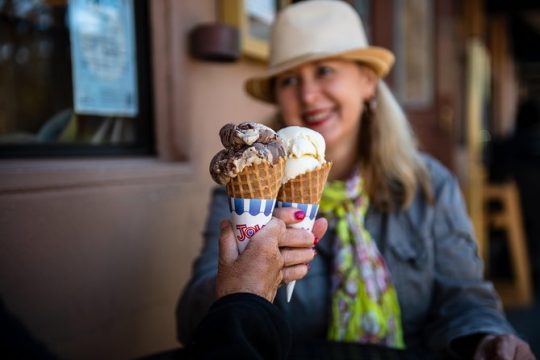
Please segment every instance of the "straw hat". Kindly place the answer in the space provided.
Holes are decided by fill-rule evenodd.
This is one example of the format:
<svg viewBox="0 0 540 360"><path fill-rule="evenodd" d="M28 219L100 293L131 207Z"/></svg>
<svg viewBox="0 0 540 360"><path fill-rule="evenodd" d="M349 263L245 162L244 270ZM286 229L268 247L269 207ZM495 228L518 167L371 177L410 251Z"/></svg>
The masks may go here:
<svg viewBox="0 0 540 360"><path fill-rule="evenodd" d="M265 76L248 79L245 83L245 89L252 96L265 102L274 103L274 96L270 84L271 77L308 62L328 58L341 58L360 62L373 69L378 76L382 77L388 73L394 61L394 55L388 50L383 48L370 46L367 41L361 20L353 7L343 1L333 0L311 0L290 5L278 14L272 26L272 33L270 43L270 51L269 68Z"/></svg>

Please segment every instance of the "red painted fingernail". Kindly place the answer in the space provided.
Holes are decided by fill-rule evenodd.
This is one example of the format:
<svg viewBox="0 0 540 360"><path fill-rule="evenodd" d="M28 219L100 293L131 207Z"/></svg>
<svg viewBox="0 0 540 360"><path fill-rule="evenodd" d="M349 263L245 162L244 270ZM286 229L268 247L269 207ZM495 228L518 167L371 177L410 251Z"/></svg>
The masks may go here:
<svg viewBox="0 0 540 360"><path fill-rule="evenodd" d="M314 239L313 244L316 245L318 244L319 240L320 239L316 236L314 236Z"/></svg>
<svg viewBox="0 0 540 360"><path fill-rule="evenodd" d="M294 215L295 219L299 220L303 220L305 217L305 213L302 211L300 210L294 213Z"/></svg>

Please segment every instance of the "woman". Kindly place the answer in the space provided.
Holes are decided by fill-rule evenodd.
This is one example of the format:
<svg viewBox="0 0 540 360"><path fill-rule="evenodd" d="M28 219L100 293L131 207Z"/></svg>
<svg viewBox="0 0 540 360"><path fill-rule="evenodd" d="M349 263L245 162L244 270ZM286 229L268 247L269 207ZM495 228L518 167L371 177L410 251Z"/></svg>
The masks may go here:
<svg viewBox="0 0 540 360"><path fill-rule="evenodd" d="M533 358L527 344L513 335L513 329L505 320L492 285L482 280L482 264L478 257L472 230L457 183L447 170L431 158L418 152L404 115L392 94L380 79L389 71L394 59L389 50L368 46L360 20L352 7L341 1L313 0L291 5L279 14L272 28L270 68L266 76L247 80L246 90L254 98L278 105L282 126L297 125L309 127L323 134L327 145L327 156L334 164L320 205L321 213L331 221L327 238L316 246L319 255L312 264L306 277L297 283L292 301L288 304L281 289L275 302L287 316L295 341L314 339L382 344L397 348L404 347L476 358L527 359ZM215 273L215 256L204 249L195 266L194 276L184 292L180 306L179 328L181 337L189 332L190 322L195 322L202 309L194 305L210 297L208 289ZM227 216L224 195L216 192L208 231L217 225L214 219ZM206 237L206 247L217 240Z"/></svg>

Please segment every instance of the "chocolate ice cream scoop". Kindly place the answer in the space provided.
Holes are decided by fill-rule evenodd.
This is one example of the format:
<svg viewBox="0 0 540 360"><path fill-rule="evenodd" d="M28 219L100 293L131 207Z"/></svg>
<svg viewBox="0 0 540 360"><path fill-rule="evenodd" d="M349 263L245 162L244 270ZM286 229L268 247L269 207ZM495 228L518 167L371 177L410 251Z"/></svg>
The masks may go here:
<svg viewBox="0 0 540 360"><path fill-rule="evenodd" d="M285 157L286 153L285 149L276 133L271 129L261 124L249 122L245 122L238 125L230 124L225 125L220 131L221 142L226 147L215 155L210 164L210 172L212 177L216 182L224 185L228 183L231 178L236 176L246 167L253 164L258 164L265 161L271 164L277 163L281 157Z"/></svg>
<svg viewBox="0 0 540 360"><path fill-rule="evenodd" d="M220 131L221 142L225 148L250 146L256 143L267 144L278 141L278 136L273 130L259 123L245 122L237 125L233 124L225 124Z"/></svg>

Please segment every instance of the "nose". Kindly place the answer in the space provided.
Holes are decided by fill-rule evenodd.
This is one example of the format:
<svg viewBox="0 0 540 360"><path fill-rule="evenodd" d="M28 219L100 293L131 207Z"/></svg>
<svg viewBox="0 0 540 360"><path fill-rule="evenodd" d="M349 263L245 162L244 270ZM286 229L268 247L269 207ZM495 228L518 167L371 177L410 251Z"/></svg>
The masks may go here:
<svg viewBox="0 0 540 360"><path fill-rule="evenodd" d="M317 99L320 93L320 87L315 79L307 78L303 78L301 84L299 88L299 96L303 104L310 104L314 103Z"/></svg>

